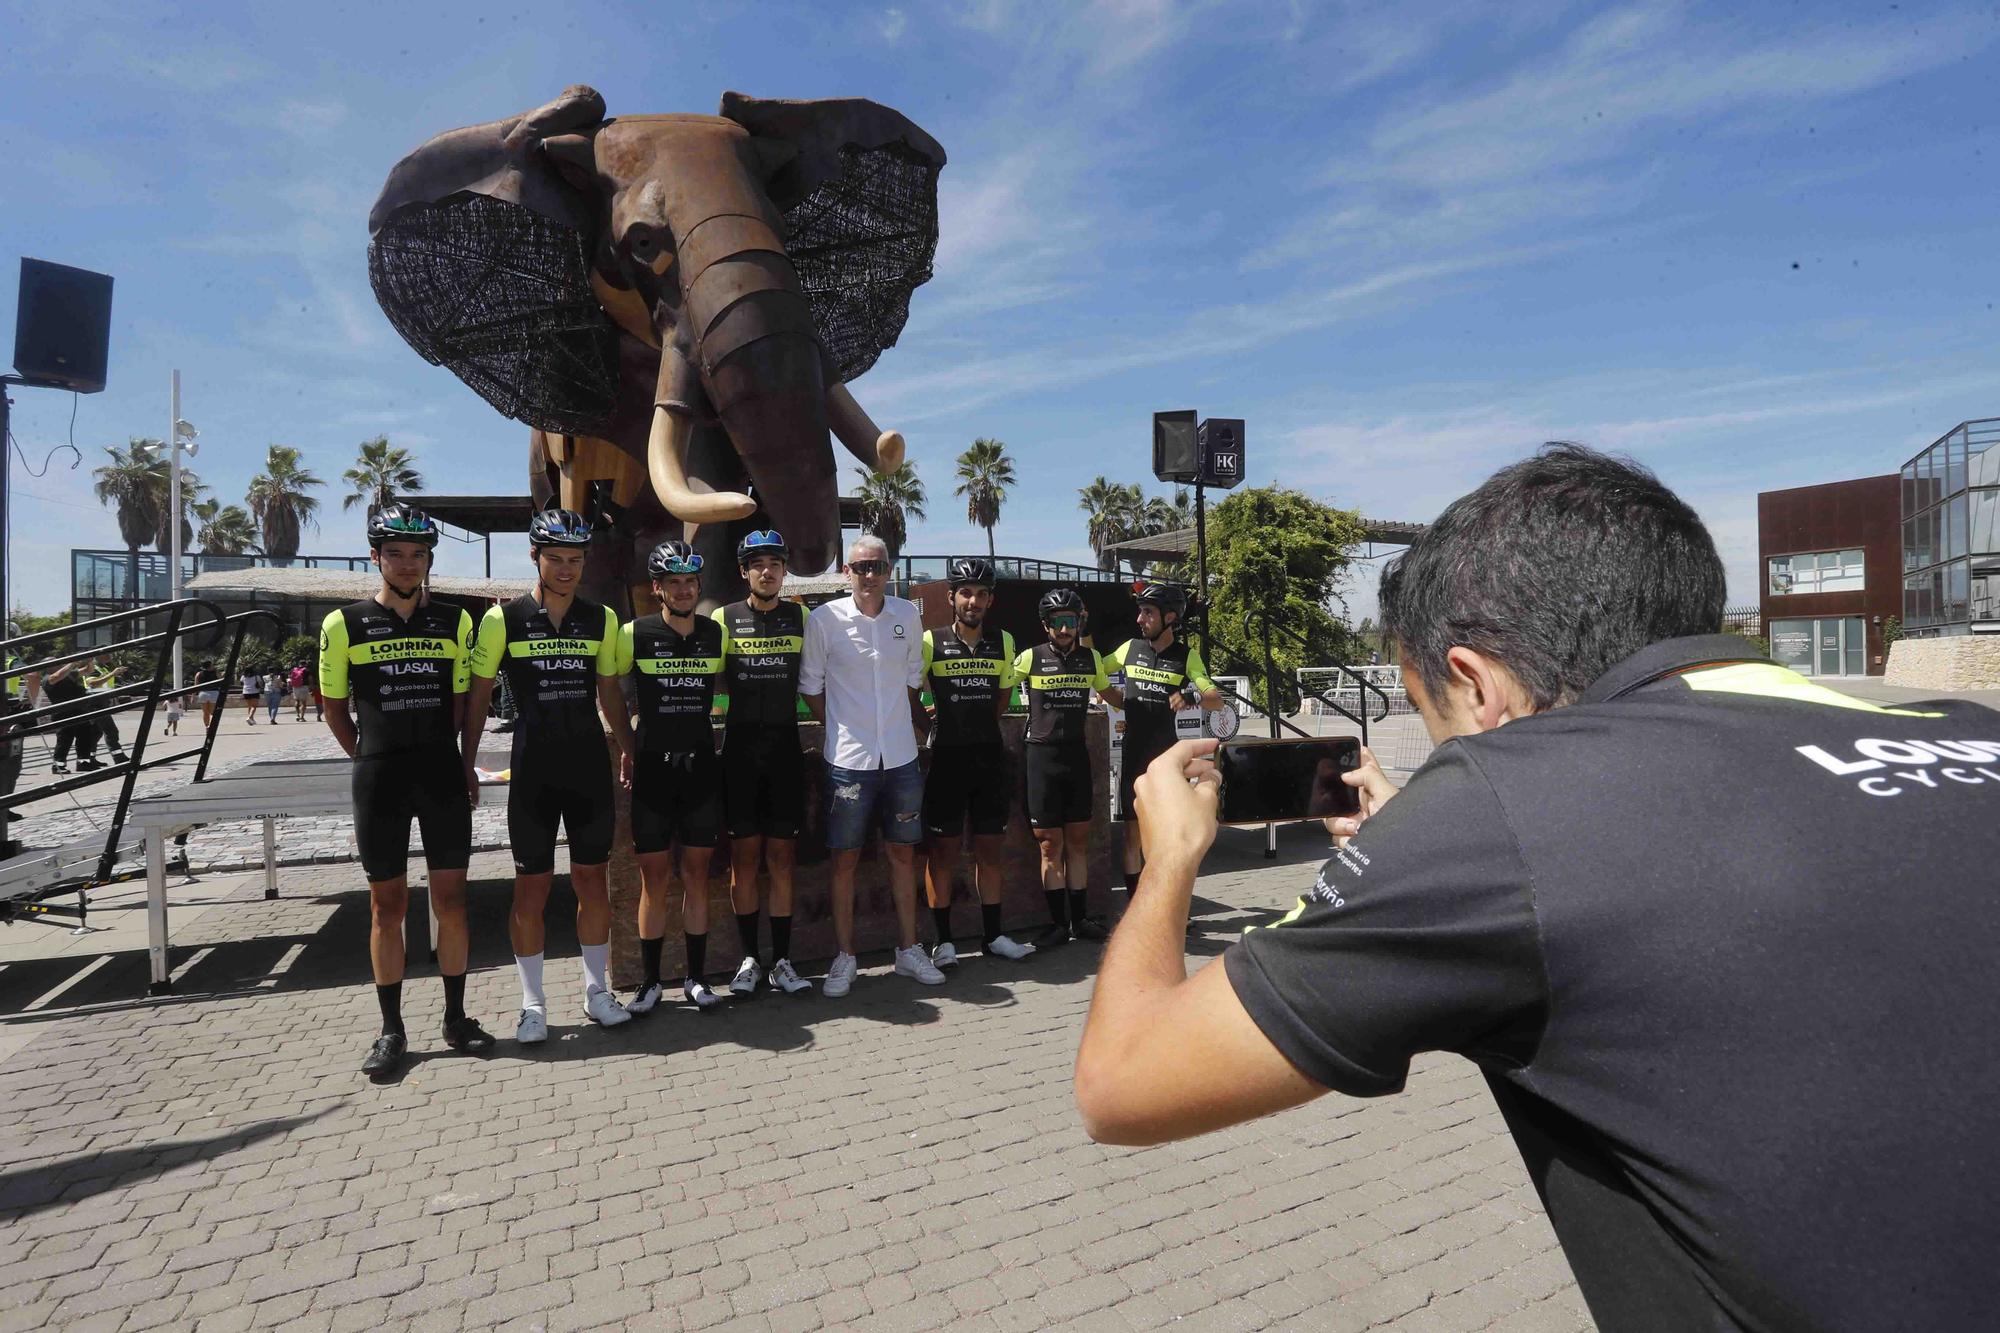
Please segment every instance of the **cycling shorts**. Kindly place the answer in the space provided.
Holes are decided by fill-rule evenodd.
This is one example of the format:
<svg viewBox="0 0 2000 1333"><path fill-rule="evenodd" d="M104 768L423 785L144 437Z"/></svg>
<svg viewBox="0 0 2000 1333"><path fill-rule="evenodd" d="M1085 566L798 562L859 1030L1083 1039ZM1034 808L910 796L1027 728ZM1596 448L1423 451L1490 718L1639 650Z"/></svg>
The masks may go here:
<svg viewBox="0 0 2000 1333"><path fill-rule="evenodd" d="M1000 743L934 748L924 788L922 819L925 832L932 837L955 837L963 832L969 818L974 835L997 835L1005 832L1011 796L1006 755Z"/></svg>
<svg viewBox="0 0 2000 1333"><path fill-rule="evenodd" d="M1088 747L1083 741L1057 744L1029 743L1023 746L1027 813L1031 827L1053 828L1076 823L1087 823L1093 819L1093 775Z"/></svg>
<svg viewBox="0 0 2000 1333"><path fill-rule="evenodd" d="M1176 743L1178 736L1170 729L1162 732L1148 731L1134 733L1128 724L1122 749L1117 802L1117 819L1128 822L1134 820L1133 799L1136 780L1155 759Z"/></svg>
<svg viewBox="0 0 2000 1333"><path fill-rule="evenodd" d="M517 874L541 875L552 872L559 824L568 836L571 865L596 866L608 862L616 829L611 767L605 746L580 743L562 748L558 755L545 758L517 752L510 773L508 808L509 835Z"/></svg>
<svg viewBox="0 0 2000 1333"><path fill-rule="evenodd" d="M722 831L724 803L720 764L712 749L659 753L642 753L634 760L631 795L632 833L635 851L642 855L668 851L676 843L685 847L714 848Z"/></svg>
<svg viewBox="0 0 2000 1333"><path fill-rule="evenodd" d="M739 723L726 726L722 762L727 831L732 838L751 837L797 839L805 824L805 768L797 727L766 727Z"/></svg>
<svg viewBox="0 0 2000 1333"><path fill-rule="evenodd" d="M382 754L354 760L352 778L355 835L365 875L371 883L392 880L407 874L411 820L414 815L422 834L425 861L431 871L463 871L468 865L472 835L472 820L461 759L457 749L440 747L421 751Z"/></svg>

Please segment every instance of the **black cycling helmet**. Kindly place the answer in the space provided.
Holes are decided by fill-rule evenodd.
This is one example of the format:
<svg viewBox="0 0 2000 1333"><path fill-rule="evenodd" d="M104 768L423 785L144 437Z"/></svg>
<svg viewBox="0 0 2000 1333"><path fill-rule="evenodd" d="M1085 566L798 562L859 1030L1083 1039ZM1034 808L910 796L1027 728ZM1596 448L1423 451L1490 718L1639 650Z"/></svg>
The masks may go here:
<svg viewBox="0 0 2000 1333"><path fill-rule="evenodd" d="M1066 587L1057 587L1044 594L1037 605L1041 620L1046 623L1054 614L1071 613L1081 617L1085 612L1084 602L1076 590Z"/></svg>
<svg viewBox="0 0 2000 1333"><path fill-rule="evenodd" d="M425 512L410 505L396 502L370 512L367 522L367 538L370 549L377 549L387 541L407 541L421 544L434 550L440 538L438 526Z"/></svg>
<svg viewBox="0 0 2000 1333"><path fill-rule="evenodd" d="M982 584L991 589L995 582L995 573L992 563L984 558L972 557L955 557L947 563L947 583L952 592L965 585Z"/></svg>
<svg viewBox="0 0 2000 1333"><path fill-rule="evenodd" d="M537 512L530 521L529 540L531 552L547 546L586 548L592 544L592 526L576 512L559 508L549 508Z"/></svg>
<svg viewBox="0 0 2000 1333"><path fill-rule="evenodd" d="M751 559L759 555L769 555L774 556L789 565L789 550L782 535L775 530L761 529L749 532L737 543L736 554L739 568L747 568Z"/></svg>
<svg viewBox="0 0 2000 1333"><path fill-rule="evenodd" d="M647 571L652 578L660 580L672 575L699 574L705 561L686 542L677 540L668 540L655 547L647 558Z"/></svg>
<svg viewBox="0 0 2000 1333"><path fill-rule="evenodd" d="M1135 600L1141 605L1153 605L1159 608L1163 614L1170 611L1178 615L1185 615L1188 603L1188 596L1185 589L1176 585L1160 583L1146 583L1135 592Z"/></svg>

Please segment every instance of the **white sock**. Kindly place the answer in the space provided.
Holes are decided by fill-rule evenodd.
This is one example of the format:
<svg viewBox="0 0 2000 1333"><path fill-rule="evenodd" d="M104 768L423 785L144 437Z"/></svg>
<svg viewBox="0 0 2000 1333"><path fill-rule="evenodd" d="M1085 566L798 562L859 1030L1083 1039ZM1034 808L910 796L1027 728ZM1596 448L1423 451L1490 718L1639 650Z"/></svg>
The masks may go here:
<svg viewBox="0 0 2000 1333"><path fill-rule="evenodd" d="M586 998L592 990L610 991L606 975L608 965L609 947L608 943L597 945L584 944L580 947L586 983Z"/></svg>
<svg viewBox="0 0 2000 1333"><path fill-rule="evenodd" d="M521 980L523 1008L546 1012L546 1002L543 989L543 972L544 954L539 953L528 956L515 955L515 959Z"/></svg>

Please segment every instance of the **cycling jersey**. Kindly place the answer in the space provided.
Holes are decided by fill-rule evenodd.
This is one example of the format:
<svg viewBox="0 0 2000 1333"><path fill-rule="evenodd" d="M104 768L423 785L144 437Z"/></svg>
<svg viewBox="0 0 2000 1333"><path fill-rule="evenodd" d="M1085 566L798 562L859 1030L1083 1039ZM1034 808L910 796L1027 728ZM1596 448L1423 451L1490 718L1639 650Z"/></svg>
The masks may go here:
<svg viewBox="0 0 2000 1333"><path fill-rule="evenodd" d="M1128 734L1132 731L1173 733L1172 696L1191 680L1204 693L1214 688L1196 645L1178 638L1161 650L1140 636L1128 640L1112 653L1109 666L1124 673L1123 695Z"/></svg>
<svg viewBox="0 0 2000 1333"><path fill-rule="evenodd" d="M469 688L472 621L463 608L436 602L416 608L407 620L372 598L331 611L323 621L319 642L318 669L321 694L328 699L353 699L353 720L359 732L358 758L438 748L456 748L458 728L453 700Z"/></svg>
<svg viewBox="0 0 2000 1333"><path fill-rule="evenodd" d="M723 628L723 688L728 696L728 722L735 724L796 727L798 682L805 637L806 611L800 604L780 601L768 611L759 611L748 599L715 609L712 619Z"/></svg>
<svg viewBox="0 0 2000 1333"><path fill-rule="evenodd" d="M1011 633L985 631L975 644L966 644L954 628L924 632L921 644L925 675L935 701L934 747L942 748L1000 743L998 717L999 705L1014 682L1016 651Z"/></svg>
<svg viewBox="0 0 2000 1333"><path fill-rule="evenodd" d="M1020 652L1014 663L1014 678L1025 682L1030 716L1025 740L1038 744L1066 744L1084 740L1086 719L1091 707L1091 692L1108 688L1110 682L1102 659L1095 649L1079 644L1063 654L1051 642Z"/></svg>
<svg viewBox="0 0 2000 1333"><path fill-rule="evenodd" d="M711 619L695 619L691 632L682 635L660 614L641 617L621 628L619 640L619 664L622 671L632 671L638 704L637 737L639 751L649 754L696 751L713 752L713 734L709 719L717 680L723 666L723 630Z"/></svg>
<svg viewBox="0 0 2000 1333"><path fill-rule="evenodd" d="M494 679L505 669L517 711L513 745L517 753L526 745L543 745L589 739L601 748L603 732L596 710L596 679L619 674L618 623L610 609L580 596L573 599L560 625L552 625L546 609L530 594L488 611L481 623L471 659L471 673L483 679Z"/></svg>

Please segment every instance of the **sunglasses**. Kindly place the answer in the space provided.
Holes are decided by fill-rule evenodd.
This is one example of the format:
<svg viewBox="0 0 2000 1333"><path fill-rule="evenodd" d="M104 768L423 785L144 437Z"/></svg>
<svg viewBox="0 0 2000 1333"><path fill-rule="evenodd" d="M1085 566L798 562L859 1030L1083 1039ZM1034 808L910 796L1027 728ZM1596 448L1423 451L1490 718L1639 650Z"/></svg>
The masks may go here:
<svg viewBox="0 0 2000 1333"><path fill-rule="evenodd" d="M674 559L665 562L665 572L670 575L684 575L700 573L704 566L704 558L697 553L684 560Z"/></svg>
<svg viewBox="0 0 2000 1333"><path fill-rule="evenodd" d="M888 571L888 562L880 559L865 559L851 562L848 567L850 571L866 577L882 576Z"/></svg>
<svg viewBox="0 0 2000 1333"><path fill-rule="evenodd" d="M1045 623L1054 629L1076 629L1080 623L1079 617L1072 615L1056 615L1049 618Z"/></svg>

